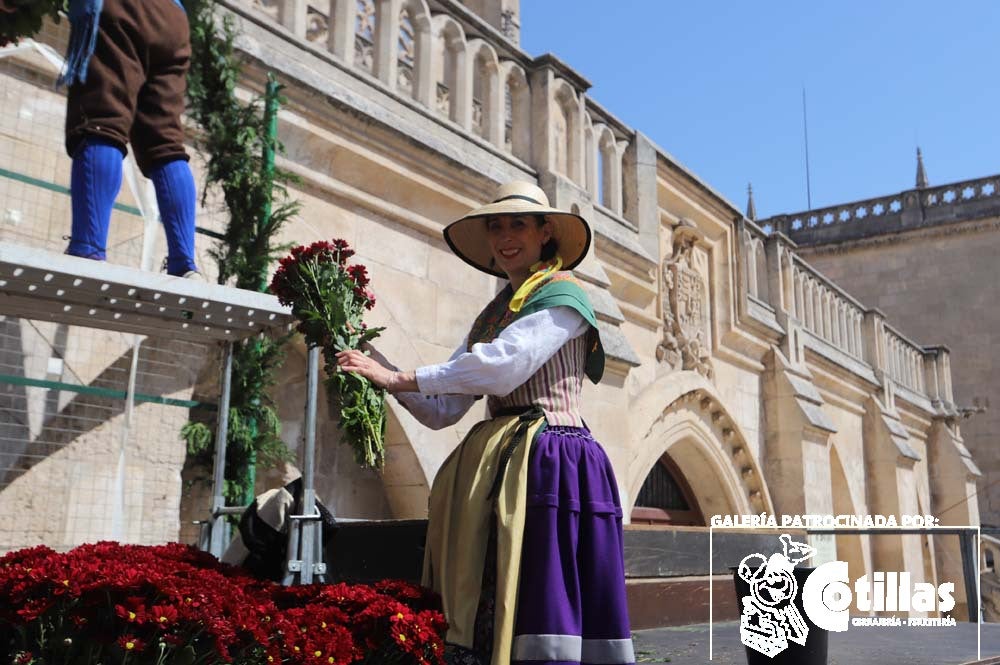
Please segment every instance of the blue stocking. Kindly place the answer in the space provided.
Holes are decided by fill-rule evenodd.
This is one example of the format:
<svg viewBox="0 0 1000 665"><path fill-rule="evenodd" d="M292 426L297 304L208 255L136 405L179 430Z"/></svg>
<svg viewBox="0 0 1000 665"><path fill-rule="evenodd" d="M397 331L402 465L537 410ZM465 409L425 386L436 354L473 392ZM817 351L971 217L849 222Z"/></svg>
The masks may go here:
<svg viewBox="0 0 1000 665"><path fill-rule="evenodd" d="M71 171L72 226L71 238L66 254L100 260L106 260L106 246L112 208L121 186L123 154L115 143L96 137L87 137L74 156Z"/></svg>
<svg viewBox="0 0 1000 665"><path fill-rule="evenodd" d="M194 258L195 213L196 195L194 179L188 163L185 159L177 159L161 164L152 169L148 175L154 184L161 218L164 226L168 245L167 272L172 275L183 275L188 272L197 270Z"/></svg>

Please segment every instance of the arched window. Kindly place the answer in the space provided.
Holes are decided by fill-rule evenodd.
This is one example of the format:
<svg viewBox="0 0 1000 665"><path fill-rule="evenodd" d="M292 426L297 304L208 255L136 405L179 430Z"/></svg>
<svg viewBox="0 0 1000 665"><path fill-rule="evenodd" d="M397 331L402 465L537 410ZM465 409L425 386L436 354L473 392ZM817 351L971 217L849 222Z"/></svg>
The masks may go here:
<svg viewBox="0 0 1000 665"><path fill-rule="evenodd" d="M355 28L355 52L354 61L357 66L370 73L374 73L374 49L376 30L376 12L374 0L355 0L357 5Z"/></svg>
<svg viewBox="0 0 1000 665"><path fill-rule="evenodd" d="M690 488L679 469L669 456L664 455L652 468L641 488L631 515L631 521L635 523L656 524L667 524L677 526L705 526L705 520Z"/></svg>
<svg viewBox="0 0 1000 665"><path fill-rule="evenodd" d="M399 19L399 34L397 48L398 65L397 78L397 89L408 95L413 95L414 85L414 68L416 48L415 30L412 18L408 7L403 7L400 12Z"/></svg>
<svg viewBox="0 0 1000 665"><path fill-rule="evenodd" d="M463 111L462 98L463 94L468 95L466 80L468 76L463 76L463 70L466 66L465 43L464 35L458 24L450 17L438 14L435 18L436 34L434 48L436 55L433 79L436 83L434 102L434 108L442 114L461 124L464 120L460 116Z"/></svg>
<svg viewBox="0 0 1000 665"><path fill-rule="evenodd" d="M472 131L483 138L500 146L503 139L501 131L502 115L499 83L500 79L498 60L493 50L485 43L480 40L469 41L468 48L473 55L472 86Z"/></svg>
<svg viewBox="0 0 1000 665"><path fill-rule="evenodd" d="M563 105L558 103L553 106L552 128L554 153L554 170L564 175L568 175L568 120Z"/></svg>
<svg viewBox="0 0 1000 665"><path fill-rule="evenodd" d="M605 125L598 139L600 196L599 200L602 205L616 213L621 214L621 161L615 137L610 128Z"/></svg>
<svg viewBox="0 0 1000 665"><path fill-rule="evenodd" d="M472 128L474 133L484 138L488 138L490 112L488 107L490 94L489 89L491 75L486 58L481 54L477 54L474 65L473 78L472 123Z"/></svg>
<svg viewBox="0 0 1000 665"><path fill-rule="evenodd" d="M555 169L577 184L584 184L582 145L583 136L581 115L577 93L566 81L560 80L556 87L552 120L554 145L554 164L559 166Z"/></svg>
<svg viewBox="0 0 1000 665"><path fill-rule="evenodd" d="M504 100L504 147L509 151L513 151L513 94L510 77L505 81Z"/></svg>
<svg viewBox="0 0 1000 665"><path fill-rule="evenodd" d="M504 141L507 148L517 157L526 161L530 160L531 125L530 116L530 91L525 73L521 68L510 62L504 62L503 66L506 72L504 91L505 118Z"/></svg>

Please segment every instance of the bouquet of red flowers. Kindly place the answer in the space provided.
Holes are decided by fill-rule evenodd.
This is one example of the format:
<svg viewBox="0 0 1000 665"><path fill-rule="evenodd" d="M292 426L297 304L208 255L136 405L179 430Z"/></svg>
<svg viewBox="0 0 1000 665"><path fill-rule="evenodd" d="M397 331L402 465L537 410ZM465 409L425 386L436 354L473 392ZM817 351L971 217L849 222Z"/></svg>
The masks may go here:
<svg viewBox="0 0 1000 665"><path fill-rule="evenodd" d="M348 265L347 261L354 253L345 240L336 239L294 248L281 262L269 288L281 303L291 307L294 315L301 321L296 328L304 335L309 347L322 347L327 375L326 386L340 396L341 414L340 425L345 431L347 439L354 449L356 461L365 468L381 468L384 463L384 437L386 421L385 391L358 374L337 372L336 352L360 348L362 344L376 338L384 328L369 328L362 322L364 310L374 308L375 297L368 288L369 280L365 266L360 264Z"/></svg>
<svg viewBox="0 0 1000 665"><path fill-rule="evenodd" d="M103 542L60 553L42 546L0 556L0 662L37 665L59 663L121 665L149 663L158 665L235 663L241 665L289 664L344 665L356 664L443 665L443 637L446 627L438 596L426 589L403 581L383 581L370 586L341 584L287 587L249 577L242 569L219 563L214 557L184 545L142 546Z"/></svg>

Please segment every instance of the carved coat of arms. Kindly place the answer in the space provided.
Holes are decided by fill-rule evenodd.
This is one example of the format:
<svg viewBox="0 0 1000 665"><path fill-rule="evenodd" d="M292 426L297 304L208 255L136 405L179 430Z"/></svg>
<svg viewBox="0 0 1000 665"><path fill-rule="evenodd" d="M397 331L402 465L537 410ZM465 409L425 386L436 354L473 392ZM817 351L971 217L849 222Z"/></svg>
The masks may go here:
<svg viewBox="0 0 1000 665"><path fill-rule="evenodd" d="M657 359L676 369L695 370L711 380L713 373L708 345L709 331L708 289L707 280L695 266L694 249L702 235L690 221L682 220L673 232L672 255L662 264L662 307L664 328L663 337L657 348Z"/></svg>

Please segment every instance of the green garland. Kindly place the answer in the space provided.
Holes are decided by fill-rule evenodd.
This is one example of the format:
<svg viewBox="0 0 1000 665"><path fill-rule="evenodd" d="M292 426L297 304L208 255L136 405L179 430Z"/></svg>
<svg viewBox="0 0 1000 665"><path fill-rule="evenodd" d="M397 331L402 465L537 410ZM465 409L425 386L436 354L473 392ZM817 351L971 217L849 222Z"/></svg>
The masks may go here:
<svg viewBox="0 0 1000 665"><path fill-rule="evenodd" d="M44 19L48 17L58 23L60 19L59 11L66 11L67 0L0 0L0 47L17 42L23 38L32 37L41 30Z"/></svg>
<svg viewBox="0 0 1000 665"><path fill-rule="evenodd" d="M264 113L260 96L243 105L234 94L242 69L235 55L235 29L231 15L217 21L214 0L184 0L191 29L192 63L188 78L189 111L202 130L195 140L196 147L208 157L202 204L211 188L220 188L230 216L222 242L209 252L218 264L220 283L233 283L238 288L265 291L269 264L289 247L273 243L278 231L299 209L299 203L289 200L285 185L294 179L287 173L273 168L273 154L281 149L272 127L277 105L282 102L277 84L269 84L270 104ZM280 437L280 423L268 391L274 384L273 373L281 364L287 336L277 339L261 337L236 344L234 348L224 495L229 505L246 505L253 497L256 465L266 467L294 459ZM211 468L214 449L213 432L206 423L190 422L181 432L195 465Z"/></svg>

